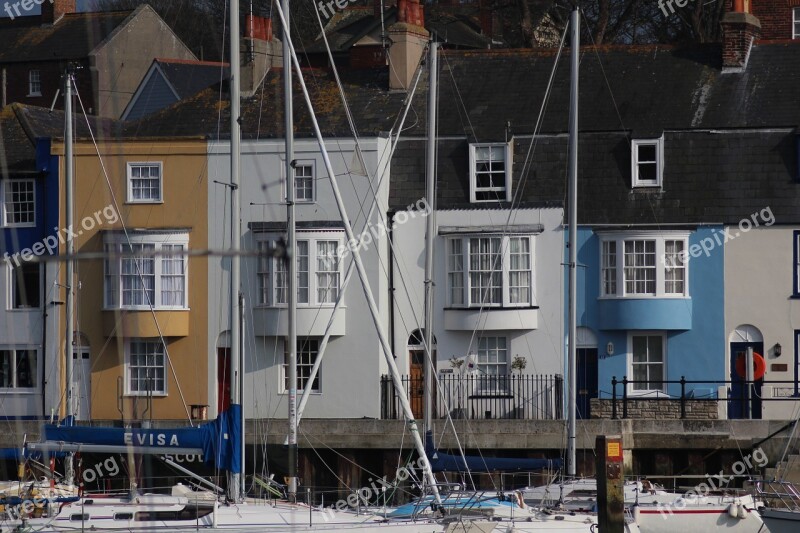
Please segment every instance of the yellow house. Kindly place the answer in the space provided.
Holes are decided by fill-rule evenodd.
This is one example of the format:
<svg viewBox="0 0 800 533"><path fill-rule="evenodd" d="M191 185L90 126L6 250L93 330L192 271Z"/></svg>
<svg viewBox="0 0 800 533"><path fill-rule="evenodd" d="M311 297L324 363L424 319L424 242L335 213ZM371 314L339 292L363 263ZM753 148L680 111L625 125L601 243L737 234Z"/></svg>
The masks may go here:
<svg viewBox="0 0 800 533"><path fill-rule="evenodd" d="M170 140L101 141L97 150L91 141L82 140L75 143L74 220L71 234L67 229L63 205L60 216L64 239L74 238L76 280L73 354L74 412L79 420L166 420L199 417L208 403L208 268L206 256L187 256L183 252L208 249L207 199L208 197L206 140L198 138ZM64 199L64 161L61 157L61 198ZM63 311L61 332L67 330ZM63 144L55 150L63 157ZM60 278L66 283L63 267Z"/></svg>

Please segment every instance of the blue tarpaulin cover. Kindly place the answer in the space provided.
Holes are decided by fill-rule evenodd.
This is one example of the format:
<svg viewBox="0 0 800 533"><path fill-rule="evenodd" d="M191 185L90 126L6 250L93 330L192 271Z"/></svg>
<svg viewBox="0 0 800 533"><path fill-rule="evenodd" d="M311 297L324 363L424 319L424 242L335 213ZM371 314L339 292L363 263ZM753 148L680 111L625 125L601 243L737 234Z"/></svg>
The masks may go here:
<svg viewBox="0 0 800 533"><path fill-rule="evenodd" d="M560 469L562 464L560 459L503 458L476 456L457 456L438 451L434 448L432 435L429 431L426 435L426 454L433 472L491 472L502 471L506 472L519 471L533 471L547 469Z"/></svg>

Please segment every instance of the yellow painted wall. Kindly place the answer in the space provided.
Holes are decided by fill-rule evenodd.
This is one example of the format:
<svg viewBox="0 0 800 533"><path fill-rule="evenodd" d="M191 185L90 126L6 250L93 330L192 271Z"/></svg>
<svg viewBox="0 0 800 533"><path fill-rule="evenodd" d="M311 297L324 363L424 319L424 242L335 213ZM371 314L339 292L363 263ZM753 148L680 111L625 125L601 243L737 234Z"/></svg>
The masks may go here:
<svg viewBox="0 0 800 533"><path fill-rule="evenodd" d="M171 141L125 141L101 143L99 148L106 174L92 143L83 141L75 143L75 202L74 215L75 249L78 254L102 252L104 230L131 229L187 229L189 236L189 250L207 249L207 147L203 138ZM148 311L103 310L104 280L103 259L77 259L76 275L80 283L76 296L77 308L75 328L89 338L92 370L91 383L91 415L93 420L121 419L118 409L118 379L124 376L124 337L150 336L157 331L156 320L165 337L169 359L167 367L167 397L153 397L152 419L186 419L186 405L207 403L208 356L207 335L208 294L207 258L190 256L188 263L187 311L157 311L154 316ZM127 162L162 162L163 202L159 204L126 204ZM143 397L124 397L125 419L142 417L146 404ZM61 227L65 228L64 195L64 157L61 161ZM54 147L54 152L64 155L62 145ZM111 222L117 209L120 216L116 222ZM61 311L62 333L65 329L64 315Z"/></svg>

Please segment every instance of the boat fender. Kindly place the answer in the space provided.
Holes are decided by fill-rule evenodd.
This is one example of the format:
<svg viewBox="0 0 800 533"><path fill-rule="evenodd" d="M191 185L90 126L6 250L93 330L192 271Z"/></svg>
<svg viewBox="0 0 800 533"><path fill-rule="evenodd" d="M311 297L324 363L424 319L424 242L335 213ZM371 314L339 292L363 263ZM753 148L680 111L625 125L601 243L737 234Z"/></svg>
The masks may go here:
<svg viewBox="0 0 800 533"><path fill-rule="evenodd" d="M738 508L738 517L741 519L746 519L748 516L748 511L744 504L739 503Z"/></svg>
<svg viewBox="0 0 800 533"><path fill-rule="evenodd" d="M634 504L631 508L631 514L634 521L634 522L638 524L641 512L640 507L638 504Z"/></svg>
<svg viewBox="0 0 800 533"><path fill-rule="evenodd" d="M523 496L521 491L515 491L516 501L519 508L523 509L525 508L525 504Z"/></svg>
<svg viewBox="0 0 800 533"><path fill-rule="evenodd" d="M738 504L734 502L729 505L727 511L728 515L734 518L738 518L739 514L738 508Z"/></svg>

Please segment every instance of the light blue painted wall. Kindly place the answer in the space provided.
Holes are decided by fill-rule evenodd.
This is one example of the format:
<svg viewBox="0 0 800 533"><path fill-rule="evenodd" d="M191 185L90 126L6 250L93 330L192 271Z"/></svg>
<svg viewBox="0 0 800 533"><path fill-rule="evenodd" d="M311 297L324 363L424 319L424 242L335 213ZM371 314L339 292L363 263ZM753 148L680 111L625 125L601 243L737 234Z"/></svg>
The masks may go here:
<svg viewBox="0 0 800 533"><path fill-rule="evenodd" d="M601 397L610 397L612 375L620 381L627 372L627 356L628 332L636 330L667 330L667 380L679 380L682 375L688 380L725 380L726 342L724 324L724 246L716 246L706 254L701 251L699 257L691 257L689 263L689 299L647 299L618 301L599 299L599 237L589 228L581 227L578 231L578 305L577 310L578 326L590 328L597 337L599 356L599 388ZM703 227L689 234L689 248L705 239L711 239L721 227ZM679 395L681 386L676 384L669 387L670 394ZM687 385L687 392L693 388L709 388L712 384ZM614 353L607 356L606 347L610 341L614 346ZM568 319L568 307L565 303L565 324ZM565 285L565 302L569 296ZM618 395L622 394L622 387L618 385Z"/></svg>

